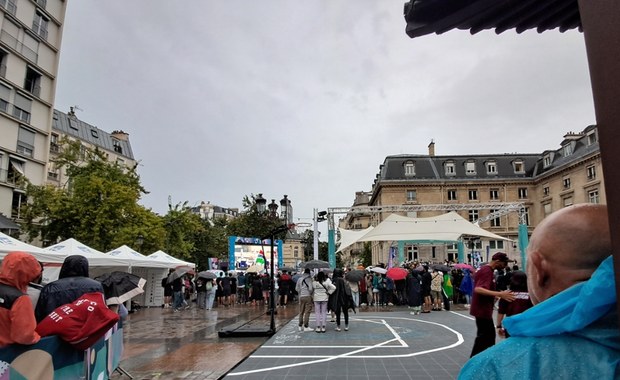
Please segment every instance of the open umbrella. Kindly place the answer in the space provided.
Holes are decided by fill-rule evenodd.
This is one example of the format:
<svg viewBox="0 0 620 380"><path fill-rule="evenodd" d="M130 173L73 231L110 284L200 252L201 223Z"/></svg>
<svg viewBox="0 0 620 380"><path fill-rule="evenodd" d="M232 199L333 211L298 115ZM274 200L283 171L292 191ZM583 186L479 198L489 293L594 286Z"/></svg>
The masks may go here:
<svg viewBox="0 0 620 380"><path fill-rule="evenodd" d="M113 272L104 274L95 278L98 281L102 284L106 301L106 304L111 305L120 304L144 292L143 288L146 283L146 280L136 275L119 271L115 271Z"/></svg>
<svg viewBox="0 0 620 380"><path fill-rule="evenodd" d="M263 265L258 264L254 264L252 265L246 269L246 273L257 273L261 272L264 268Z"/></svg>
<svg viewBox="0 0 620 380"><path fill-rule="evenodd" d="M284 271L291 272L295 271L295 268L283 266L284 267L280 267L279 270Z"/></svg>
<svg viewBox="0 0 620 380"><path fill-rule="evenodd" d="M199 278L210 279L212 280L217 278L217 276L215 273L207 271L201 271L203 272L199 272L197 276Z"/></svg>
<svg viewBox="0 0 620 380"><path fill-rule="evenodd" d="M365 271L361 270L352 270L348 272L347 272L345 276L345 279L352 282L357 282L363 280L365 276Z"/></svg>
<svg viewBox="0 0 620 380"><path fill-rule="evenodd" d="M458 263L454 265L454 268L461 269L469 269L470 271L474 271L473 265L472 267L471 265L464 263Z"/></svg>
<svg viewBox="0 0 620 380"><path fill-rule="evenodd" d="M300 264L304 268L315 269L326 268L330 268L330 264L328 262L320 260L311 260Z"/></svg>
<svg viewBox="0 0 620 380"><path fill-rule="evenodd" d="M183 266L185 267L180 267L170 274L167 279L167 283L170 283L181 277L187 273L192 269L188 267Z"/></svg>
<svg viewBox="0 0 620 380"><path fill-rule="evenodd" d="M370 270L370 271L382 274L386 274L387 272L387 270L381 267L372 267Z"/></svg>
<svg viewBox="0 0 620 380"><path fill-rule="evenodd" d="M450 272L451 270L451 268L444 264L432 264L431 267L432 269L440 271L444 273L444 274Z"/></svg>
<svg viewBox="0 0 620 380"><path fill-rule="evenodd" d="M387 270L386 275L389 278L395 281L402 280L406 278L408 274L408 272L405 268L394 267Z"/></svg>
<svg viewBox="0 0 620 380"><path fill-rule="evenodd" d="M292 280L295 284L297 283L298 279L302 277L302 274L296 274L292 276Z"/></svg>

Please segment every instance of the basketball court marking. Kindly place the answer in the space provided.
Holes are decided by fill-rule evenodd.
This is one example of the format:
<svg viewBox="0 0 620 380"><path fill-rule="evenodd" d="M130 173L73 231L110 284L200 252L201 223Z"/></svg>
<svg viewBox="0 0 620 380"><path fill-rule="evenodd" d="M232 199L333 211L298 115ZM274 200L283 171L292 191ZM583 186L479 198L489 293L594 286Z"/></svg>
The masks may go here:
<svg viewBox="0 0 620 380"><path fill-rule="evenodd" d="M368 318L360 319L351 319L357 321L366 321L372 323L383 323L393 334L394 338L372 345L359 348L359 346L351 347L338 347L341 348L358 348L358 349L340 354L334 355L251 355L249 359L269 359L276 358L305 359L315 359L307 361L238 372L229 373L227 376L238 376L302 366L322 363L344 358L351 359L371 359L402 358L413 357L450 349L463 344L464 340L462 334L448 326L435 322L422 320L413 318L397 317L383 317L378 319L381 321L374 321ZM457 337L455 342L441 347L415 352L411 352L404 354L380 355L356 355L356 354L380 348L404 349L409 347L389 324L385 320L385 319L411 321L418 322L438 326L451 332ZM265 345L260 348L293 348L298 349L315 348L339 348L331 345L322 346L283 346ZM387 345L394 342L402 343L399 345Z"/></svg>

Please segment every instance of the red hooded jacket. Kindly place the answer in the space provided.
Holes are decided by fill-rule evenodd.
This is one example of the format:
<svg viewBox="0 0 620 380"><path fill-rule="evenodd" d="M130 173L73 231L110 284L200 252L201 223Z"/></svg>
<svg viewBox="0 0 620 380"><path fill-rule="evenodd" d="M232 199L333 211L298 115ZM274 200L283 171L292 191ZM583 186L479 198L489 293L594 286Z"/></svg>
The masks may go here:
<svg viewBox="0 0 620 380"><path fill-rule="evenodd" d="M36 279L41 273L41 267L35 257L25 252L11 252L3 259L0 271L0 347L15 343L28 345L36 343L40 340L40 335L34 331L37 325L31 301L27 294L28 283Z"/></svg>

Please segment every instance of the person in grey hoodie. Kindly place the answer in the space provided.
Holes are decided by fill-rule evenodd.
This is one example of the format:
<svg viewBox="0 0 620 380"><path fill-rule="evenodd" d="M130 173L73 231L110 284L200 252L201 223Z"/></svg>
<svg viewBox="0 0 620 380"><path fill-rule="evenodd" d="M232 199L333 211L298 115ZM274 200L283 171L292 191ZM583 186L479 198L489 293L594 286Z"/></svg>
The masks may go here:
<svg viewBox="0 0 620 380"><path fill-rule="evenodd" d="M309 318L312 311L313 301L312 297L314 290L313 281L310 275L310 269L306 268L302 276L298 280L296 284L296 290L299 296L299 306L300 310L299 319L299 331L314 331L309 326Z"/></svg>

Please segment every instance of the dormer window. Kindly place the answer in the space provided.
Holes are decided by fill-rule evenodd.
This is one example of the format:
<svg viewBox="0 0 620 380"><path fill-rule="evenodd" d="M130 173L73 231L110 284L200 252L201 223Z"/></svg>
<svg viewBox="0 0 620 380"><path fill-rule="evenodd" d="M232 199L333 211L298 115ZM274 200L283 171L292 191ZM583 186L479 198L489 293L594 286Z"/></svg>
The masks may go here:
<svg viewBox="0 0 620 380"><path fill-rule="evenodd" d="M455 174L455 164L452 162L448 162L444 164L445 171L445 175L448 176L454 176Z"/></svg>
<svg viewBox="0 0 620 380"><path fill-rule="evenodd" d="M571 144L567 144L562 147L562 156L565 157L566 157L572 154L572 146Z"/></svg>
<svg viewBox="0 0 620 380"><path fill-rule="evenodd" d="M487 174L497 174L497 165L495 161L487 161L486 164Z"/></svg>
<svg viewBox="0 0 620 380"><path fill-rule="evenodd" d="M465 168L467 176L468 175L475 175L476 173L476 169L475 162L471 161L465 163Z"/></svg>
<svg viewBox="0 0 620 380"><path fill-rule="evenodd" d="M415 163L412 161L408 161L404 163L405 172L405 176L415 176Z"/></svg>
<svg viewBox="0 0 620 380"><path fill-rule="evenodd" d="M522 174L525 172L524 165L523 161L521 160L515 160L517 161L513 161L513 165L514 171L516 174Z"/></svg>
<svg viewBox="0 0 620 380"><path fill-rule="evenodd" d="M113 139L113 148L115 152L122 154L122 147L119 140Z"/></svg>
<svg viewBox="0 0 620 380"><path fill-rule="evenodd" d="M588 146L593 144L597 142L598 140L597 135L595 129L587 134L587 144Z"/></svg>

